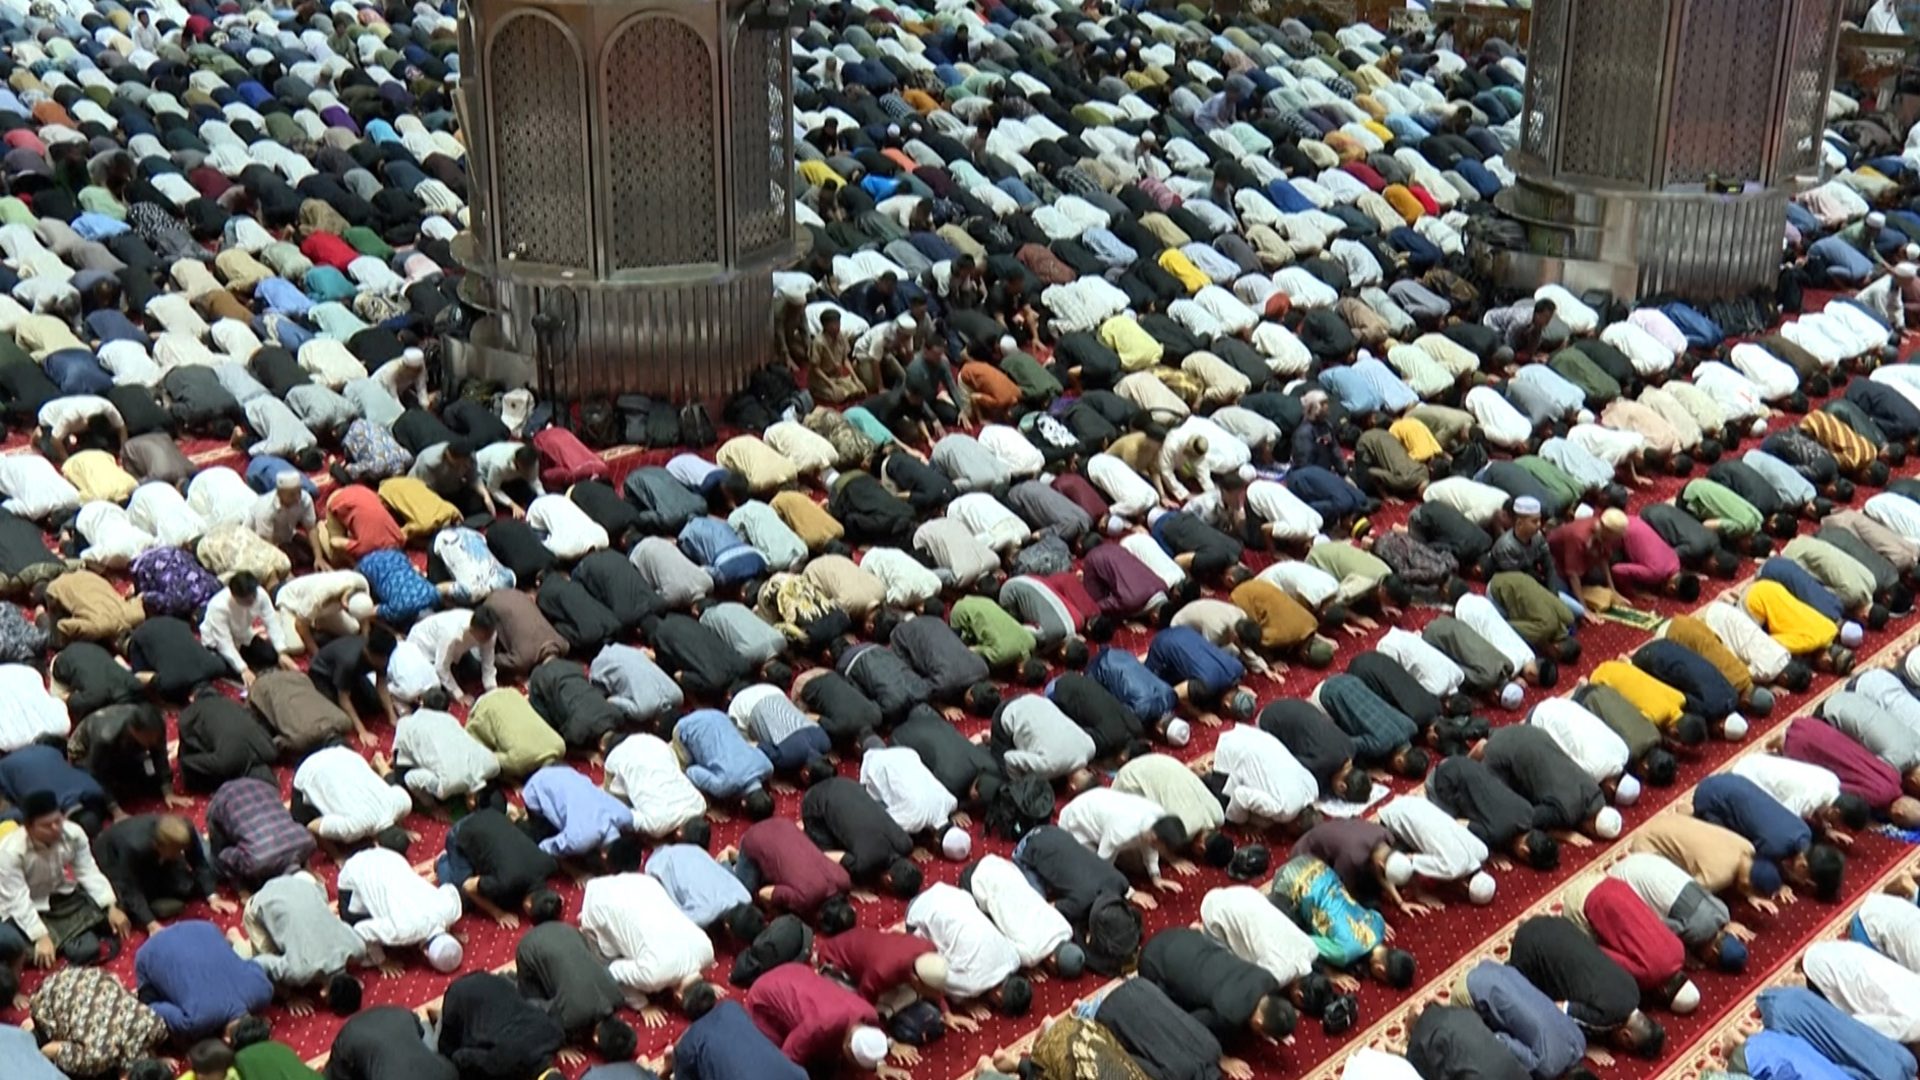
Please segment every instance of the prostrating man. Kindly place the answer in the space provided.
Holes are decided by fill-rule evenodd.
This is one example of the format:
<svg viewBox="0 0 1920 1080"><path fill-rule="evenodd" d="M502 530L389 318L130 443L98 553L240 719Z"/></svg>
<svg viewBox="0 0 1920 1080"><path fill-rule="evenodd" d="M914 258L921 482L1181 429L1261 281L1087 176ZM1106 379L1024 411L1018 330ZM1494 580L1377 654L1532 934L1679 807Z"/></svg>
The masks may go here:
<svg viewBox="0 0 1920 1080"><path fill-rule="evenodd" d="M139 996L161 1017L173 1037L188 1042L222 1032L230 1022L266 1007L273 999L273 986L263 969L236 955L218 928L210 922L190 920L154 932L136 954L134 973Z"/></svg>
<svg viewBox="0 0 1920 1080"><path fill-rule="evenodd" d="M1524 921L1514 935L1508 962L1551 1000L1567 1002L1567 1014L1589 1031L1604 1034L1612 1045L1650 1059L1658 1057L1664 1045L1665 1029L1639 1008L1641 993L1632 976L1610 958L1577 925L1564 917L1538 916Z"/></svg>
<svg viewBox="0 0 1920 1080"><path fill-rule="evenodd" d="M460 1069L426 1043L422 1021L413 1011L401 1006L382 1006L359 1013L343 1025L333 1042L324 1075L326 1080L460 1080Z"/></svg>
<svg viewBox="0 0 1920 1080"><path fill-rule="evenodd" d="M453 981L446 989L440 1008L437 1050L459 1067L462 1077L480 1080L531 1080L545 1069L564 1042L564 1031L545 1011L523 998L510 978L489 972L473 972Z"/></svg>
<svg viewBox="0 0 1920 1080"><path fill-rule="evenodd" d="M463 945L447 931L462 913L461 895L456 885L448 883L435 887L419 875L403 855L383 847L373 847L355 854L341 866L337 882L339 911L366 942L386 948L422 945L428 962L442 974L457 969L463 958Z"/></svg>

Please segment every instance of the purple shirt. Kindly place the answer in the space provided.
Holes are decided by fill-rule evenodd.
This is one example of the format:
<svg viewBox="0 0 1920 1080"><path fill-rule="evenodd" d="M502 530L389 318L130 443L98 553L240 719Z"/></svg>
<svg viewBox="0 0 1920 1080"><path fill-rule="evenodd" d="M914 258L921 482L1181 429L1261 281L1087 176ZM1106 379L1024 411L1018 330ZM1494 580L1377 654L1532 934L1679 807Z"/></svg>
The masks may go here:
<svg viewBox="0 0 1920 1080"><path fill-rule="evenodd" d="M1106 615L1126 617L1140 613L1157 597L1164 598L1166 587L1165 581L1135 556L1117 544L1107 543L1094 548L1084 559L1083 570L1086 589Z"/></svg>

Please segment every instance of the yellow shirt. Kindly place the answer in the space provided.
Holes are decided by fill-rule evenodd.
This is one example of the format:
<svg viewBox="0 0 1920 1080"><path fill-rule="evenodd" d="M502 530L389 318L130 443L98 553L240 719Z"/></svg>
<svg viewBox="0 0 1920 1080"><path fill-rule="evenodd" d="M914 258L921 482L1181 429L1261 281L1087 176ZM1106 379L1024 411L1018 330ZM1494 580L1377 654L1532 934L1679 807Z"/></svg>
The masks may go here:
<svg viewBox="0 0 1920 1080"><path fill-rule="evenodd" d="M1653 723L1662 728L1670 728L1685 710L1685 695L1624 661L1614 660L1602 664L1592 673L1591 680L1594 684L1610 687L1622 695Z"/></svg>
<svg viewBox="0 0 1920 1080"><path fill-rule="evenodd" d="M1424 207L1408 188L1399 184L1392 184L1384 190L1383 197L1407 225L1414 225L1425 213Z"/></svg>
<svg viewBox="0 0 1920 1080"><path fill-rule="evenodd" d="M1763 580L1754 583L1748 590L1745 600L1746 609L1782 647L1795 656L1811 654L1828 648L1839 634L1836 624L1797 599L1782 585L1776 582Z"/></svg>
<svg viewBox="0 0 1920 1080"><path fill-rule="evenodd" d="M747 482L751 491L757 495L781 490L793 485L798 480L798 471L793 462L770 447L757 436L741 435L729 440L718 448L715 460L721 467L740 473Z"/></svg>
<svg viewBox="0 0 1920 1080"><path fill-rule="evenodd" d="M1395 421L1389 428L1389 432L1416 462L1424 464L1442 452L1442 447L1429 428L1417 419L1404 417Z"/></svg>
<svg viewBox="0 0 1920 1080"><path fill-rule="evenodd" d="M1108 319L1099 327L1098 336L1102 343L1119 355L1123 370L1130 372L1148 369L1159 363L1164 353L1162 344L1141 328L1131 315L1121 314ZM1180 256L1191 267L1191 262Z"/></svg>
<svg viewBox="0 0 1920 1080"><path fill-rule="evenodd" d="M797 167L804 180L814 187L843 186L845 182L834 170L823 161L810 160L800 162Z"/></svg>
<svg viewBox="0 0 1920 1080"><path fill-rule="evenodd" d="M1190 294L1196 294L1211 283L1211 279L1180 251L1172 247L1161 253L1157 261L1161 268L1177 278Z"/></svg>
<svg viewBox="0 0 1920 1080"><path fill-rule="evenodd" d="M102 450L87 450L71 455L62 466L62 475L78 490L82 503L99 500L120 504L126 503L138 485L137 480L122 468L112 455Z"/></svg>
<svg viewBox="0 0 1920 1080"><path fill-rule="evenodd" d="M424 481L411 477L394 477L381 482L377 490L380 498L400 523L409 542L426 539L443 529L458 525L463 519L458 509L431 489Z"/></svg>

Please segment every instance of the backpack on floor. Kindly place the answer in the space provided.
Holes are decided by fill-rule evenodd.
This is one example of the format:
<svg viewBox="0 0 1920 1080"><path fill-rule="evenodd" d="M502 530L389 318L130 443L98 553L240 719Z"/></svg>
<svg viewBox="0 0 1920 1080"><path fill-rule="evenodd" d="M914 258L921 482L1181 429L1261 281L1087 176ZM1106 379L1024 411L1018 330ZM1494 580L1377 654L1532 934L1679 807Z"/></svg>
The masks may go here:
<svg viewBox="0 0 1920 1080"><path fill-rule="evenodd" d="M622 432L620 419L612 402L604 398L587 399L581 406L579 436L582 441L594 449L606 449L620 444Z"/></svg>
<svg viewBox="0 0 1920 1080"><path fill-rule="evenodd" d="M667 403L659 403L650 409L645 419L644 437L640 444L652 449L665 449L677 447L681 441L681 431L679 413Z"/></svg>
<svg viewBox="0 0 1920 1080"><path fill-rule="evenodd" d="M679 414L680 443L688 448L699 449L714 445L718 441L716 428L704 404L697 402L692 402L682 408Z"/></svg>
<svg viewBox="0 0 1920 1080"><path fill-rule="evenodd" d="M1051 821L1055 805L1054 791L1047 781L1036 776L1024 776L1001 785L986 813L985 824L988 832L1016 841Z"/></svg>

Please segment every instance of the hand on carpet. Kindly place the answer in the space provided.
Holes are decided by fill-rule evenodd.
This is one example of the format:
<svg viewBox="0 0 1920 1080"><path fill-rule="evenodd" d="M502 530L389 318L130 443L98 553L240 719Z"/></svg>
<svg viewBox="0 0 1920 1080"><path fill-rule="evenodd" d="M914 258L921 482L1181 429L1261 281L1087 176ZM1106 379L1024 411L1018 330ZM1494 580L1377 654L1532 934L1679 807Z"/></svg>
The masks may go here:
<svg viewBox="0 0 1920 1080"><path fill-rule="evenodd" d="M1178 894L1183 891L1183 887L1178 883L1164 878L1159 878L1152 881L1152 885L1158 891Z"/></svg>
<svg viewBox="0 0 1920 1080"><path fill-rule="evenodd" d="M730 813L718 807L710 807L707 813L707 817L714 823L725 824L731 821L732 817Z"/></svg>
<svg viewBox="0 0 1920 1080"><path fill-rule="evenodd" d="M1147 911L1155 910L1159 906L1156 898L1142 890L1134 889L1128 892L1127 899L1141 909Z"/></svg>
<svg viewBox="0 0 1920 1080"><path fill-rule="evenodd" d="M1487 859L1487 866L1496 871L1501 872L1512 871L1514 863L1509 858L1503 855L1493 855Z"/></svg>
<svg viewBox="0 0 1920 1080"><path fill-rule="evenodd" d="M913 862L920 863L927 863L931 861L932 855L930 851L923 847L915 847L910 855Z"/></svg>
<svg viewBox="0 0 1920 1080"><path fill-rule="evenodd" d="M556 1054L556 1060L564 1067L570 1069L579 1067L587 1061L586 1056L582 1051L568 1047L563 1047Z"/></svg>
<svg viewBox="0 0 1920 1080"><path fill-rule="evenodd" d="M1173 859L1168 863L1180 876L1193 876L1199 874L1199 868L1192 861L1185 859Z"/></svg>
<svg viewBox="0 0 1920 1080"><path fill-rule="evenodd" d="M1586 1053L1586 1058L1601 1067L1612 1067L1616 1062L1615 1057L1609 1052L1602 1048L1590 1045Z"/></svg>
<svg viewBox="0 0 1920 1080"><path fill-rule="evenodd" d="M944 1025L949 1029L964 1033L970 1033L978 1031L980 1027L980 1023L972 1018L958 1014L949 1014L942 1018Z"/></svg>
<svg viewBox="0 0 1920 1080"><path fill-rule="evenodd" d="M871 904L877 902L879 898L876 894L870 891L861 889L851 891L848 895L855 902L865 904Z"/></svg>
<svg viewBox="0 0 1920 1080"><path fill-rule="evenodd" d="M1751 942L1755 936L1755 931L1736 921L1726 924L1726 932L1742 943Z"/></svg>
<svg viewBox="0 0 1920 1080"><path fill-rule="evenodd" d="M1345 993L1356 993L1360 987L1360 981L1355 977L1348 974L1331 975L1329 980L1336 988Z"/></svg>
<svg viewBox="0 0 1920 1080"><path fill-rule="evenodd" d="M875 1071L877 1077L881 1080L911 1080L911 1074L908 1070L882 1063Z"/></svg>
<svg viewBox="0 0 1920 1080"><path fill-rule="evenodd" d="M313 1016L316 1010L312 1000L305 998L292 998L287 1001L286 1006L289 1014L297 1018L305 1018Z"/></svg>
<svg viewBox="0 0 1920 1080"><path fill-rule="evenodd" d="M667 1015L665 1011L655 1006L648 1006L640 1010L640 1015L643 1021L644 1026L650 1029L663 1028L667 1022Z"/></svg>
<svg viewBox="0 0 1920 1080"><path fill-rule="evenodd" d="M502 910L493 917L494 924L504 929L513 930L519 927L521 921L518 915L510 911Z"/></svg>
<svg viewBox="0 0 1920 1080"><path fill-rule="evenodd" d="M969 814L962 812L957 812L951 815L950 820L954 826L964 829L970 828L972 820Z"/></svg>
<svg viewBox="0 0 1920 1080"><path fill-rule="evenodd" d="M382 978L389 980L401 978L403 971L402 966L396 961L389 959L379 965L378 969Z"/></svg>
<svg viewBox="0 0 1920 1080"><path fill-rule="evenodd" d="M240 909L235 902L224 897L216 895L209 897L209 906L215 912L221 914L232 914Z"/></svg>
<svg viewBox="0 0 1920 1080"><path fill-rule="evenodd" d="M177 809L191 807L194 799L184 794L176 792L169 792L165 796L163 801L167 807Z"/></svg>
<svg viewBox="0 0 1920 1080"><path fill-rule="evenodd" d="M1751 906L1765 914L1773 916L1778 914L1778 904L1770 900L1757 897L1748 897L1748 902Z"/></svg>
<svg viewBox="0 0 1920 1080"><path fill-rule="evenodd" d="M906 1043L895 1041L890 1044L889 1055L890 1059L906 1065L916 1065L923 1059L918 1048Z"/></svg>
<svg viewBox="0 0 1920 1080"><path fill-rule="evenodd" d="M1251 1080L1253 1073L1251 1066L1244 1060L1231 1057L1221 1057L1218 1064L1221 1072L1232 1080Z"/></svg>
<svg viewBox="0 0 1920 1080"><path fill-rule="evenodd" d="M1429 914L1435 909L1431 906L1417 901L1411 901L1400 904L1399 910L1410 917L1420 917Z"/></svg>
<svg viewBox="0 0 1920 1080"><path fill-rule="evenodd" d="M1784 884L1776 891L1775 895L1780 903L1789 905L1797 903L1798 898L1792 887Z"/></svg>

